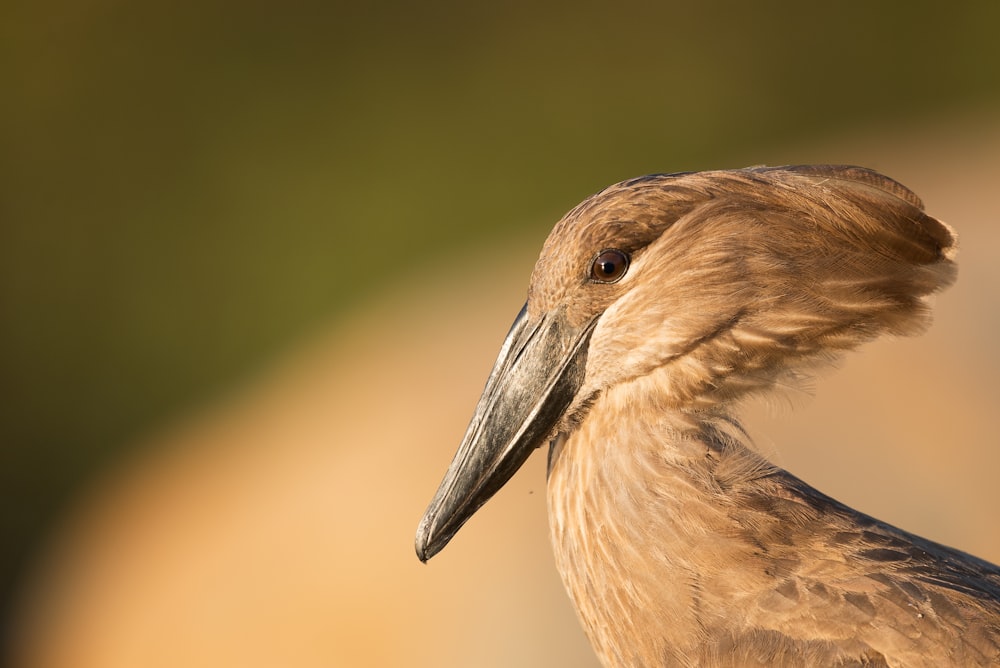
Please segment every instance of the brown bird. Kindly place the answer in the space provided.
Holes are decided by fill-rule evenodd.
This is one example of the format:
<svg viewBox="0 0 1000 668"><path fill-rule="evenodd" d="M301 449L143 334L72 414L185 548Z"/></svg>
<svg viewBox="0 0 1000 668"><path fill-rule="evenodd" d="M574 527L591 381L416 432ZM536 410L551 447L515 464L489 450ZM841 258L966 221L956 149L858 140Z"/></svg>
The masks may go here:
<svg viewBox="0 0 1000 668"><path fill-rule="evenodd" d="M442 549L468 519L511 477L535 448L549 442L548 516L557 566L595 651L606 666L1000 666L1000 567L881 522L831 499L760 456L733 414L740 400L761 393L882 334L907 335L921 332L930 320L926 297L954 281L955 236L947 226L923 212L922 202L901 184L868 169L843 166L792 166L638 177L612 186L582 202L554 227L535 266L524 308L513 323L459 450L417 530L416 551L424 562Z"/></svg>

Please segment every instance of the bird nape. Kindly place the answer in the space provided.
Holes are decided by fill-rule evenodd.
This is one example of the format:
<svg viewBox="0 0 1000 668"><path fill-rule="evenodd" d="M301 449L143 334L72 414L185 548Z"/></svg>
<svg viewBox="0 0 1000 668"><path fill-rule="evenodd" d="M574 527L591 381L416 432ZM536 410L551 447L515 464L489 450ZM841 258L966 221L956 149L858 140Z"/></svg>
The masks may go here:
<svg viewBox="0 0 1000 668"><path fill-rule="evenodd" d="M545 243L532 275L526 301L503 345L460 447L417 530L416 551L424 562L442 549L468 519L508 481L535 448L549 442L548 504L551 536L558 569L594 649L606 666L981 666L1000 664L1000 567L877 521L826 496L757 454L733 414L739 401L882 334L919 334L929 321L926 297L954 281L955 234L926 213L920 200L901 184L868 169L845 166L794 166L647 176L619 183L585 200L559 221Z"/></svg>

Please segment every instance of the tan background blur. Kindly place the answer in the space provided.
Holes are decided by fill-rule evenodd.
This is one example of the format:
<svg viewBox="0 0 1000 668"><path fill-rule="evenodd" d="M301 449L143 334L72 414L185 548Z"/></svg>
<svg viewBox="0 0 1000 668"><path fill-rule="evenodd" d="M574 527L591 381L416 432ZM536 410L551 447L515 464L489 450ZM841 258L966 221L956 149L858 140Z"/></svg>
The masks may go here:
<svg viewBox="0 0 1000 668"><path fill-rule="evenodd" d="M1000 559L998 463L994 422L1000 321L1000 56L998 3L904 3L814 8L770 3L505 6L449 2L361 7L326 3L125 2L12 3L0 10L0 70L5 82L0 114L0 433L4 494L0 559L7 647L13 665L47 667L270 666L595 666L551 563L545 522L543 458L537 456L428 567L412 552L413 530L456 446L507 327L520 306L534 256L553 222L580 199L611 182L648 172L796 162L853 162L881 169L913 189L961 234L960 282L937 299L936 324L922 339L877 342L816 382L816 399L793 398L797 411L750 409L753 432L779 462L832 495L894 523L996 561Z"/></svg>

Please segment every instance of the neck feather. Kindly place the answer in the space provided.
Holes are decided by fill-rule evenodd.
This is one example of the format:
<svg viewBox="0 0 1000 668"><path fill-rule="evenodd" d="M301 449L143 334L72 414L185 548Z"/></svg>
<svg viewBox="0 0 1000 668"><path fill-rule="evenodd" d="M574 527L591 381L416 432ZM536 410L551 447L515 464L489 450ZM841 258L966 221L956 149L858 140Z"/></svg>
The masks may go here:
<svg viewBox="0 0 1000 668"><path fill-rule="evenodd" d="M739 425L720 409L699 413L672 411L636 398L655 394L643 392L642 379L600 395L574 432L557 440L551 453L548 492L550 525L557 565L595 649L607 666L659 665L676 663L703 639L698 633L711 625L716 600L729 611L741 592L721 591L717 585L710 594L704 585L724 563L739 563L742 554L757 549L735 519L735 505L773 485L778 470L749 448L749 440Z"/></svg>

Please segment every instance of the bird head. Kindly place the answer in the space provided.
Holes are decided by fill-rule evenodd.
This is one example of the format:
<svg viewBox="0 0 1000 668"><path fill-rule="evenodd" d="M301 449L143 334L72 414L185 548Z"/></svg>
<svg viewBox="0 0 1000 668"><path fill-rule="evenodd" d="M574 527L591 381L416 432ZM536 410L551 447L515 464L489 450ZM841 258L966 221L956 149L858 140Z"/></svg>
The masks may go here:
<svg viewBox="0 0 1000 668"><path fill-rule="evenodd" d="M795 166L646 176L616 184L582 202L559 221L545 243L530 282L527 301L508 334L458 452L418 528L416 550L424 562L443 548L461 526L514 474L534 449L575 428L598 396L639 379L664 411L697 414L771 387L778 379L884 334L915 334L927 326L929 311L924 298L953 281L955 237L947 226L924 213L921 201L901 184L868 169L838 166Z"/></svg>

